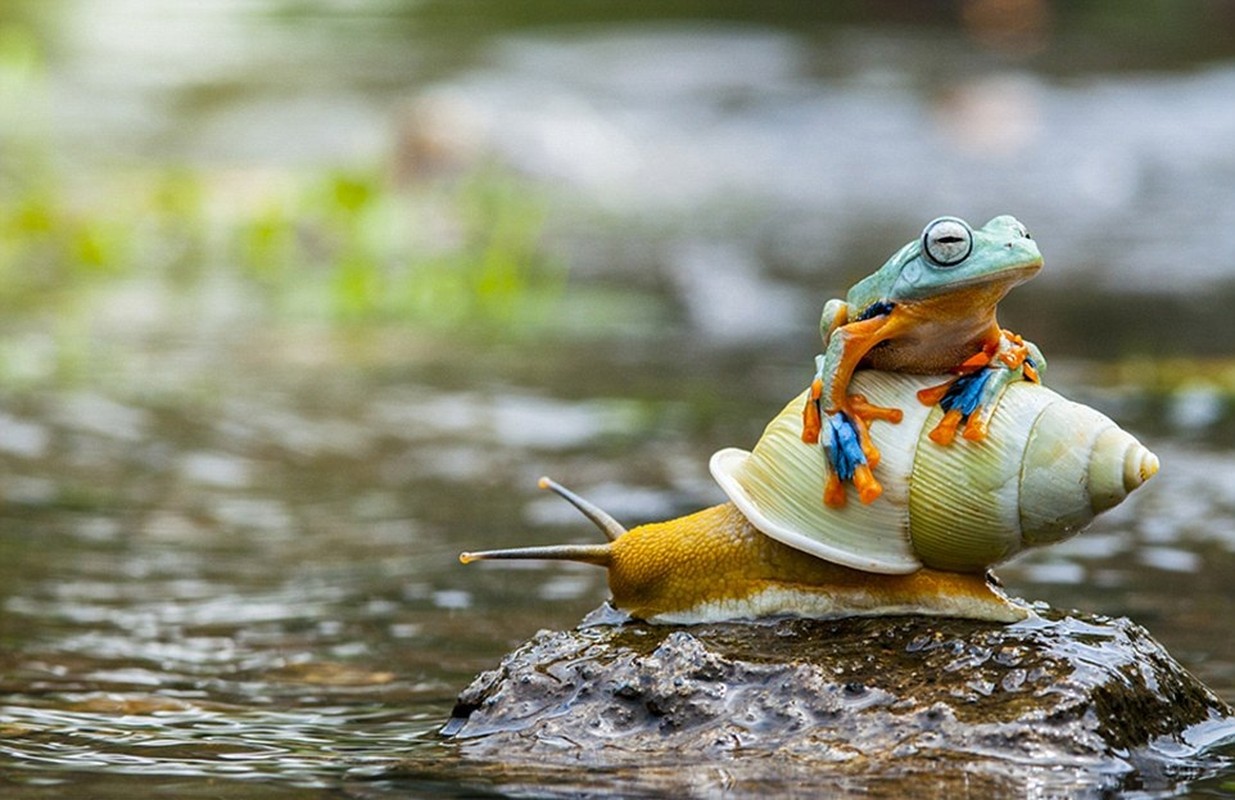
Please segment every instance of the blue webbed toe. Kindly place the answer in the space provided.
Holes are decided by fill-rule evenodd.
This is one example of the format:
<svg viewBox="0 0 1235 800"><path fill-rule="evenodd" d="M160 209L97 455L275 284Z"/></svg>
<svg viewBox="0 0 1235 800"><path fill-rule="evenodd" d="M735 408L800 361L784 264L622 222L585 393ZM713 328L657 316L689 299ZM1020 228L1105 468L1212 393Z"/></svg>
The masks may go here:
<svg viewBox="0 0 1235 800"><path fill-rule="evenodd" d="M826 416L825 435L821 437L828 460L837 476L844 481L851 480L858 466L867 464L867 458L862 449L860 437L852 422L844 412L837 412Z"/></svg>
<svg viewBox="0 0 1235 800"><path fill-rule="evenodd" d="M985 391L993 373L990 369L984 369L977 372L961 376L953 382L939 404L945 412L955 410L959 411L965 419L983 404Z"/></svg>

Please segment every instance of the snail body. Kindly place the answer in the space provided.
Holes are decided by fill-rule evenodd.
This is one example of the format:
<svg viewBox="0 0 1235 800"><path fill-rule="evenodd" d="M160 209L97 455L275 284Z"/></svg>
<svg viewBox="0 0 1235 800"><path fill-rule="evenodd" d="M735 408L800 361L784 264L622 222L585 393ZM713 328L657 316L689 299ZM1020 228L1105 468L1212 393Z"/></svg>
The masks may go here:
<svg viewBox="0 0 1235 800"><path fill-rule="evenodd" d="M608 544L522 548L463 554L460 559L529 558L569 559L607 567L614 606L649 622L688 623L781 615L818 617L910 613L1011 622L1028 616L1025 606L1008 599L991 581L988 570L1028 548L1062 541L1078 532L1099 512L1115 505L1158 470L1157 457L1102 414L1032 382L1013 383L1006 388L983 441L960 441L947 448L923 444L943 411L904 401L940 377L861 370L853 387L877 404L901 405L907 413L900 423L872 426L871 434L883 455L884 500L835 508L819 502L825 467L813 446L802 443L801 397L793 399L769 425L751 453L732 448L715 453L709 467L731 502L675 519L626 530L601 510L545 478L541 483L572 502L608 534Z"/></svg>
<svg viewBox="0 0 1235 800"><path fill-rule="evenodd" d="M872 574L830 562L777 541L759 531L733 503L726 503L675 519L638 526L606 544L535 547L462 554L462 561L497 558L534 558L575 560L607 568L612 605L633 617L655 623L686 624L790 615L815 618L910 613L1012 622L1027 617L1026 609L1010 600L983 575L946 572L927 568L905 575ZM545 478L541 486L562 489Z"/></svg>

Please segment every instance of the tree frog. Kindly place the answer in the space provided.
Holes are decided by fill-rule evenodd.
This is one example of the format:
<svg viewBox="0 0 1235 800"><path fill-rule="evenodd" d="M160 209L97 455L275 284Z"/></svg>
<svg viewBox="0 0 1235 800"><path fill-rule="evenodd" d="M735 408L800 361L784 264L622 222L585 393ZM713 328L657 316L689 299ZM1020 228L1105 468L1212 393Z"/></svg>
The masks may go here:
<svg viewBox="0 0 1235 800"><path fill-rule="evenodd" d="M816 357L816 372L803 415L803 442L822 444L830 468L823 502L839 508L846 502L845 482L852 481L863 504L873 502L883 491L872 473L880 457L867 432L871 421L900 422L901 410L870 405L861 395L848 395L848 386L856 369L865 368L926 374L950 372L959 376L918 393L918 399L927 405L940 404L946 414L929 435L939 445L950 445L962 422L964 439L983 440L998 397L1009 383L1022 379L1037 382L1046 365L1037 347L998 325L994 308L1011 288L1033 277L1043 265L1040 252L1021 222L1004 214L975 230L959 218L947 216L930 221L919 238L905 245L877 271L853 286L844 299L831 299L825 306L820 325L825 352Z"/></svg>

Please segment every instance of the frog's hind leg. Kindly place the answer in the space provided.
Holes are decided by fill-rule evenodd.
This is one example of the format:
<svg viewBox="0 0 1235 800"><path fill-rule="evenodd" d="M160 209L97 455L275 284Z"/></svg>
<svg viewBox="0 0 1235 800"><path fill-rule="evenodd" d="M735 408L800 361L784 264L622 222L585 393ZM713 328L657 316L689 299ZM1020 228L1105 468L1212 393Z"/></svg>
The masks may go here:
<svg viewBox="0 0 1235 800"><path fill-rule="evenodd" d="M964 422L962 435L966 440L979 441L985 439L999 398L1009 384L1022 380L1039 382L1041 371L1045 369L1045 361L1037 347L1004 330L1004 336L995 349L978 353L956 369L960 376L945 383L918 391L918 399L926 405L939 404L945 414L928 436L940 445L951 445L960 426Z"/></svg>
<svg viewBox="0 0 1235 800"><path fill-rule="evenodd" d="M930 439L943 446L951 444L961 423L967 421L969 414L977 408L976 404L956 402L958 397L972 391L972 387L968 379L985 374L999 347L999 340L994 340L950 371L959 376L934 386L917 391L917 398L924 406L940 405L946 413L929 435Z"/></svg>
<svg viewBox="0 0 1235 800"><path fill-rule="evenodd" d="M977 412L984 408L993 408L994 402L983 404L983 399L988 396L988 385L994 381L994 370L985 369L981 371L960 376L950 384L945 394L939 401L939 405L945 411L943 418L929 434L930 439L941 445L950 445L962 420L966 423L964 437L971 440L978 440L985 437L989 415L984 416Z"/></svg>
<svg viewBox="0 0 1235 800"><path fill-rule="evenodd" d="M995 354L995 346L989 346L968 359L964 362L951 370L952 373L963 376L977 372L988 367ZM919 401L924 405L931 406L940 403L955 383L958 378L952 378L938 385L922 389L916 393Z"/></svg>
<svg viewBox="0 0 1235 800"><path fill-rule="evenodd" d="M997 359L1004 367L993 366L984 371L989 374L989 379L982 388L976 409L968 414L963 437L972 441L980 441L985 438L999 398L1008 385L1023 380L1040 384L1041 374L1045 369L1047 363L1034 343L1024 341L1018 336L1012 335L1013 345L1008 352L999 352Z"/></svg>

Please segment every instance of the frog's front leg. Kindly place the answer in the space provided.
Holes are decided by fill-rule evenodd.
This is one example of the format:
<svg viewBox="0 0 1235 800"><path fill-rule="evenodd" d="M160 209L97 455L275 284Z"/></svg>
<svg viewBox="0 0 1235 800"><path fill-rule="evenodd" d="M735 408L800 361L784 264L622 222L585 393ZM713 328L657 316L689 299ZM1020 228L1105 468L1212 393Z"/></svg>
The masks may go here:
<svg viewBox="0 0 1235 800"><path fill-rule="evenodd" d="M823 346L826 350L829 345L833 332L845 325L849 322L849 313L847 300L837 298L833 298L826 303L822 312L820 322L820 332Z"/></svg>
<svg viewBox="0 0 1235 800"><path fill-rule="evenodd" d="M811 389L811 395L808 399L803 411L803 441L810 444L818 443L822 428L822 407L823 377L825 370L824 363L825 355L816 356L816 373ZM844 299L832 298L825 304L820 321L820 334L825 351L829 346L833 332L848 323L848 304Z"/></svg>
<svg viewBox="0 0 1235 800"><path fill-rule="evenodd" d="M1000 396L1009 384L1023 380L1039 382L1047 364L1038 347L1006 329L997 341L955 369L961 376L937 386L922 390L917 395L927 405L939 404L945 414L928 436L938 444L947 445L953 441L960 425L964 422L963 437L974 442L985 439Z"/></svg>
<svg viewBox="0 0 1235 800"><path fill-rule="evenodd" d="M892 304L887 304L878 315L836 327L829 337L825 354L816 357L816 373L804 411L803 442L822 444L829 468L823 501L832 508L845 505L845 482L853 482L862 503L870 503L882 494L882 487L872 474L880 456L869 435L869 423L875 420L899 422L903 416L901 410L870 405L861 395L848 395L847 388L857 365L873 346L897 334L901 324L892 312Z"/></svg>

